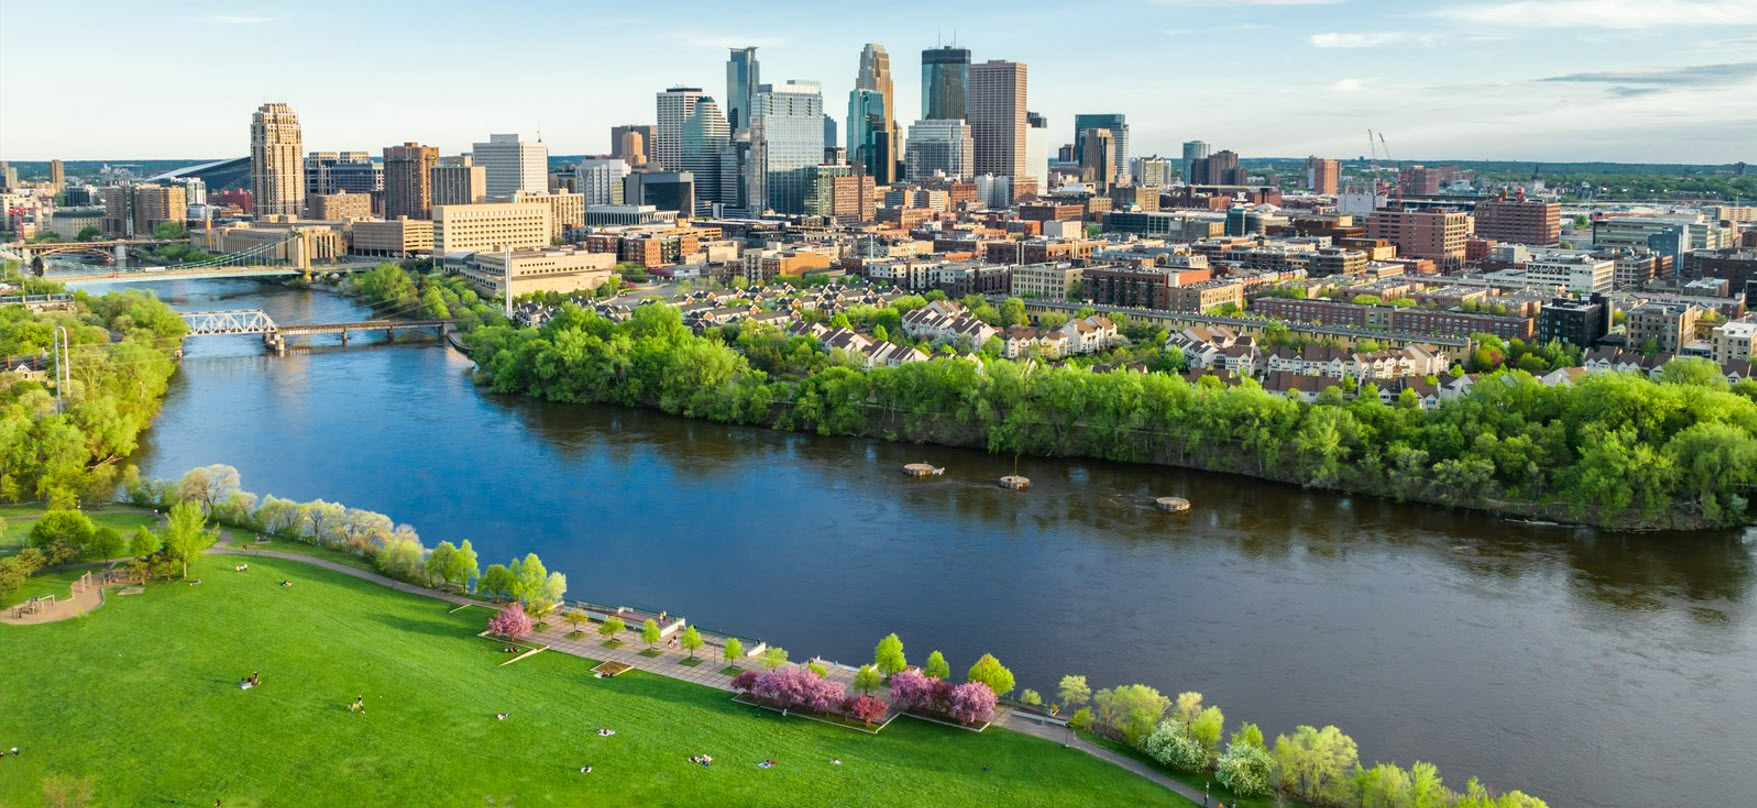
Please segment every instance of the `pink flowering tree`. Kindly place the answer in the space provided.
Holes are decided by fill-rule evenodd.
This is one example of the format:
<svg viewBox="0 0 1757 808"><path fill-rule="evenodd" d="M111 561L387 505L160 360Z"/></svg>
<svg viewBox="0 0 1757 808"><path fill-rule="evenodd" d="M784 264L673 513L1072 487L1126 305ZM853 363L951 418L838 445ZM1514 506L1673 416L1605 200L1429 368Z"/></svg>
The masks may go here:
<svg viewBox="0 0 1757 808"><path fill-rule="evenodd" d="M979 682L970 682L951 688L946 713L956 720L967 725L979 724L991 719L996 703L996 695L986 684Z"/></svg>
<svg viewBox="0 0 1757 808"><path fill-rule="evenodd" d="M735 690L746 693L750 693L759 677L759 673L755 671L745 670L736 675L732 680L731 685Z"/></svg>
<svg viewBox="0 0 1757 808"><path fill-rule="evenodd" d="M868 725L872 725L883 718L890 708L883 700L871 695L861 695L855 698L849 699L844 703L844 712Z"/></svg>
<svg viewBox="0 0 1757 808"><path fill-rule="evenodd" d="M805 708L819 712L832 712L846 696L846 686L821 678L804 668L793 666L787 668L758 675L751 687L750 694L770 705L786 709Z"/></svg>
<svg viewBox="0 0 1757 808"><path fill-rule="evenodd" d="M934 708L938 702L941 688L940 682L927 676L919 668L908 668L891 675L889 682L891 701L901 708L907 710L925 707Z"/></svg>
<svg viewBox="0 0 1757 808"><path fill-rule="evenodd" d="M532 621L519 603L513 602L505 606L488 620L488 630L494 634L516 640L529 636L532 632Z"/></svg>

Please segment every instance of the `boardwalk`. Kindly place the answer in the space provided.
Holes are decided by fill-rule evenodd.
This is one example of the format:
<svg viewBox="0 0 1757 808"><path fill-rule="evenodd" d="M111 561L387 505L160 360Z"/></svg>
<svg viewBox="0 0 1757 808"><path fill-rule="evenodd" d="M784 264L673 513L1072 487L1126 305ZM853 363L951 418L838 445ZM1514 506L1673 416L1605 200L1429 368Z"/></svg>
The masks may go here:
<svg viewBox="0 0 1757 808"><path fill-rule="evenodd" d="M646 618L642 613L625 616L631 627L617 636L624 643L618 648L607 648L592 625L578 638L569 639L570 628L557 619L546 632L535 634L529 640L546 645L552 650L594 660L622 662L633 668L669 678L731 692L731 677L721 672L726 665L722 660L723 638L703 632L706 644L696 653L702 664L692 667L682 663L689 655L680 648L669 648L670 639L681 632L673 632L657 644L658 656L649 657L642 654L647 645L639 639L639 622L631 617ZM1146 778L1198 804L1204 804L1204 793L1181 783L1139 761L1080 739L1064 726L1042 723L1003 707L998 709L994 725L1057 743L1078 750ZM306 563L400 591L458 604L484 605L482 601L459 594L425 588L332 561L302 554L231 547L227 534L211 553L263 556ZM824 662L828 670L827 677L849 686L852 693L853 669ZM756 659L746 659L737 664L746 669L757 669ZM792 660L803 664L809 660Z"/></svg>

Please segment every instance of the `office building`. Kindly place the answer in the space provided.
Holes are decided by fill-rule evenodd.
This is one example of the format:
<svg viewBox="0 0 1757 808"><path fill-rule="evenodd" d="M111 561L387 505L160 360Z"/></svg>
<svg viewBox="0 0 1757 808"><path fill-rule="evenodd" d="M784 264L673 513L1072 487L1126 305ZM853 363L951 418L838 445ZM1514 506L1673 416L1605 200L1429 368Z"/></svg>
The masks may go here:
<svg viewBox="0 0 1757 808"><path fill-rule="evenodd" d="M1195 184L1192 179L1195 163L1199 160L1204 160L1210 156L1210 145L1203 141L1190 141L1184 143L1182 147L1182 155L1181 176L1185 184Z"/></svg>
<svg viewBox="0 0 1757 808"><path fill-rule="evenodd" d="M1561 203L1525 200L1522 194L1518 198L1489 200L1478 204L1474 210L1475 232L1478 237L1499 242L1543 246L1559 245Z"/></svg>
<svg viewBox="0 0 1757 808"><path fill-rule="evenodd" d="M434 246L434 226L432 221L400 218L392 220L355 222L351 228L350 254L370 256L404 258L418 254L431 254Z"/></svg>
<svg viewBox="0 0 1757 808"><path fill-rule="evenodd" d="M1075 116L1074 127L1075 161L1084 165L1085 159L1081 134L1090 130L1103 129L1110 131L1113 155L1110 162L1113 167L1112 175L1101 180L1104 184L1127 183L1130 179L1128 172L1131 162L1129 147L1129 130L1125 115L1118 113L1100 114L1079 114Z"/></svg>
<svg viewBox="0 0 1757 808"><path fill-rule="evenodd" d="M403 217L426 219L431 216L432 194L432 171L438 164L438 148L408 142L398 146L386 147L383 154L384 188L384 214L387 219Z"/></svg>
<svg viewBox="0 0 1757 808"><path fill-rule="evenodd" d="M475 164L472 156L459 156L442 159L439 164L430 169L430 202L427 214L431 215L431 206L481 203L487 201L487 185L485 167Z"/></svg>
<svg viewBox="0 0 1757 808"><path fill-rule="evenodd" d="M969 84L970 50L950 46L943 46L922 51L922 72L921 77L922 109L921 120L963 120L967 113L967 97Z"/></svg>
<svg viewBox="0 0 1757 808"><path fill-rule="evenodd" d="M540 203L492 203L435 206L432 211L434 228L434 250L436 254L459 252L546 247L550 244L552 230L550 206Z"/></svg>
<svg viewBox="0 0 1757 808"><path fill-rule="evenodd" d="M612 127L610 155L632 166L643 165L648 162L650 150L654 141L654 125L621 125Z"/></svg>
<svg viewBox="0 0 1757 808"><path fill-rule="evenodd" d="M52 159L49 163L49 180L50 186L53 192L59 194L65 187L65 174L63 161L59 159Z"/></svg>
<svg viewBox="0 0 1757 808"><path fill-rule="evenodd" d="M1015 181L1014 195L1016 199L1047 192L1049 188L1050 133L1045 116L1032 112L1027 112L1026 148L1026 182ZM1028 189L1022 187L1028 183L1032 186Z"/></svg>
<svg viewBox="0 0 1757 808"><path fill-rule="evenodd" d="M736 187L729 190L722 187L721 161L726 158L731 134L727 116L722 113L714 98L704 97L697 100L683 127L681 134L681 168L693 177L693 208L679 211L687 216L711 215L715 204L736 207L739 197Z"/></svg>
<svg viewBox="0 0 1757 808"><path fill-rule="evenodd" d="M491 199L508 199L516 192L542 193L548 191L548 147L540 141L529 141L516 134L491 134L488 142L474 142L472 149L473 163L484 168L488 195Z"/></svg>
<svg viewBox="0 0 1757 808"><path fill-rule="evenodd" d="M1237 154L1230 150L1222 150L1204 157L1196 158L1190 161L1190 168L1185 180L1188 185L1236 186L1245 184L1245 174L1239 166ZM1205 150L1207 144L1201 144Z"/></svg>
<svg viewBox="0 0 1757 808"><path fill-rule="evenodd" d="M683 170L681 149L683 127L693 111L698 100L707 96L699 87L670 87L656 96L657 123L653 142L649 154L649 167L670 171Z"/></svg>
<svg viewBox="0 0 1757 808"><path fill-rule="evenodd" d="M6 161L0 161L0 190L11 190L19 186L19 180L17 170Z"/></svg>
<svg viewBox="0 0 1757 808"><path fill-rule="evenodd" d="M587 206L624 205L623 178L631 173L630 165L623 158L586 158L575 167L575 190L584 197L584 202Z"/></svg>
<svg viewBox="0 0 1757 808"><path fill-rule="evenodd" d="M907 179L917 182L933 178L937 173L953 179L968 179L974 176L975 151L973 138L968 124L961 119L917 121L910 126L906 153Z"/></svg>
<svg viewBox="0 0 1757 808"><path fill-rule="evenodd" d="M1064 263L1025 263L1012 267L1009 293L1016 297L1031 297L1054 301L1067 301L1082 286L1083 268Z"/></svg>
<svg viewBox="0 0 1757 808"><path fill-rule="evenodd" d="M1026 175L1027 95L1027 66L1021 63L996 60L970 66L966 115L974 145L974 173L1011 177Z"/></svg>
<svg viewBox="0 0 1757 808"><path fill-rule="evenodd" d="M1166 187L1170 185L1175 176L1175 165L1169 160L1156 155L1146 157L1134 158L1131 164L1131 172L1133 183L1138 186L1155 189Z"/></svg>
<svg viewBox="0 0 1757 808"><path fill-rule="evenodd" d="M731 48L726 68L726 83L725 110L727 123L732 134L748 132L755 96L761 84L760 75L760 64L757 58L755 47ZM690 110L685 109L682 113L686 119ZM677 170L678 166L666 166L672 170Z"/></svg>
<svg viewBox="0 0 1757 808"><path fill-rule="evenodd" d="M1334 159L1308 156L1306 163L1306 187L1314 193L1324 195L1335 195L1339 189L1340 163Z"/></svg>
<svg viewBox="0 0 1757 808"><path fill-rule="evenodd" d="M297 216L303 212L306 187L303 173L301 128L296 114L285 103L265 103L253 113L251 124L251 179L254 210L258 216L278 215Z"/></svg>
<svg viewBox="0 0 1757 808"><path fill-rule="evenodd" d="M383 165L373 161L369 152L348 150L344 151L311 151L304 159L305 192L307 196L318 194L352 193L367 195L380 195L383 190Z"/></svg>
<svg viewBox="0 0 1757 808"><path fill-rule="evenodd" d="M770 210L780 213L803 213L809 168L820 163L824 154L821 87L815 82L794 81L785 83L760 85L751 105L749 158L745 173L746 207L753 211Z"/></svg>
<svg viewBox="0 0 1757 808"><path fill-rule="evenodd" d="M1537 317L1537 342L1541 344L1557 341L1584 348L1592 348L1609 333L1612 318L1609 304L1601 295L1593 295L1586 299L1559 298L1544 304Z"/></svg>
<svg viewBox="0 0 1757 808"><path fill-rule="evenodd" d="M888 54L881 44L867 43L862 51L854 89L850 93L846 140L849 161L856 169L873 178L877 184L888 185L896 181L901 139L895 116L895 96Z"/></svg>
<svg viewBox="0 0 1757 808"><path fill-rule="evenodd" d="M1683 344L1694 339L1695 326L1705 310L1686 303L1651 301L1627 310L1625 316L1628 347L1635 349L1654 348L1663 353L1677 353Z"/></svg>
<svg viewBox="0 0 1757 808"><path fill-rule="evenodd" d="M373 200L369 194L349 193L344 191L333 194L316 194L307 197L308 218L320 221L343 221L373 218Z"/></svg>
<svg viewBox="0 0 1757 808"><path fill-rule="evenodd" d="M1080 170L1081 180L1093 183L1097 190L1102 191L1107 188L1116 175L1116 147L1114 135L1109 129L1087 129L1081 133L1077 143L1077 153L1081 155Z"/></svg>
<svg viewBox="0 0 1757 808"><path fill-rule="evenodd" d="M160 224L172 224L182 228L187 222L187 197L184 188L175 186L141 185L119 185L103 188L104 212L102 229L108 238L150 238Z"/></svg>
<svg viewBox="0 0 1757 808"><path fill-rule="evenodd" d="M515 203L530 203L546 205L549 210L550 231L549 238L552 243L561 241L568 228L584 226L585 197L578 193L534 193L514 192L511 201Z"/></svg>
<svg viewBox="0 0 1757 808"><path fill-rule="evenodd" d="M1462 212L1442 210L1419 211L1382 209L1373 212L1367 221L1367 238L1382 239L1396 245L1400 256L1430 259L1444 267L1456 267L1462 265L1465 253L1465 243L1470 235L1470 215Z"/></svg>
<svg viewBox="0 0 1757 808"><path fill-rule="evenodd" d="M671 211L686 217L692 216L697 202L693 174L687 171L677 172L661 172L648 171L632 173L623 178L623 204L630 206L652 206L661 211Z"/></svg>
<svg viewBox="0 0 1757 808"><path fill-rule="evenodd" d="M467 256L447 257L447 267L455 270L485 297L506 297L509 280L513 299L537 292L571 293L596 289L612 278L617 257L614 253L588 251L578 247L545 247L504 251L486 251Z"/></svg>
<svg viewBox="0 0 1757 808"><path fill-rule="evenodd" d="M804 213L810 216L833 217L835 213L835 200L836 179L853 177L857 174L851 165L826 165L812 166L808 171L808 181L805 199Z"/></svg>

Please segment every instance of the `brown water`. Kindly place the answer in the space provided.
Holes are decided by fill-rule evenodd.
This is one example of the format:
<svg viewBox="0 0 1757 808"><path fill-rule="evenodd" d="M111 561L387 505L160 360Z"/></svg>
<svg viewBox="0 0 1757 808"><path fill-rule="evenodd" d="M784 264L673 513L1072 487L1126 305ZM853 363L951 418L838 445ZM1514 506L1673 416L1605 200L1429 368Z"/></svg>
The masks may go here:
<svg viewBox="0 0 1757 808"><path fill-rule="evenodd" d="M1020 460L1031 490L1007 493L993 484L1013 460L971 452L719 426L630 410L552 404L483 394L468 382L469 360L439 345L359 345L267 358L255 337L191 339L188 357L137 460L148 473L172 476L195 464L231 463L254 492L341 501L413 523L429 543L472 538L487 563L532 550L569 577L571 595L600 602L651 606L809 654L858 663L885 632L899 631L913 661L939 647L958 671L989 650L1013 667L1021 686L1050 691L1062 673L1087 673L1095 688L1140 680L1166 691L1201 690L1235 722L1256 720L1270 736L1302 723L1339 725L1358 739L1364 760L1435 761L1455 787L1475 773L1494 786L1525 788L1559 806L1752 805L1757 796L1757 612L1752 603L1753 545L1736 534L1623 536L1510 522L1479 514L1315 492L1227 476L1096 462ZM263 307L283 323L357 320L364 311L344 299L239 281L153 283L181 309ZM945 477L911 481L900 466L919 460L946 467ZM1169 516L1150 506L1162 494L1191 498L1192 512Z"/></svg>

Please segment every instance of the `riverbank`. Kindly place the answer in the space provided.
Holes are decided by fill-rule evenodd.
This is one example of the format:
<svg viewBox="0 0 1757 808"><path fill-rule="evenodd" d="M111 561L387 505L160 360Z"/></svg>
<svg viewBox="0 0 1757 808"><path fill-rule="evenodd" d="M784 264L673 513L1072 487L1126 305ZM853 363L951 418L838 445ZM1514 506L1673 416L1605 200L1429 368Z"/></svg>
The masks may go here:
<svg viewBox="0 0 1757 808"><path fill-rule="evenodd" d="M407 805L514 798L521 805L572 805L601 802L649 805L801 805L865 803L1025 805L1190 805L1163 788L1072 749L1009 732L968 733L913 721L896 722L878 737L784 717L732 703L724 693L638 672L595 680L588 661L561 654L539 654L504 668L499 645L476 639L489 612L475 608L449 614L447 606L297 561L254 557L247 573L232 573L233 557L217 556L196 564L199 587L170 581L68 623L2 629L12 662L0 686L0 740L22 749L0 778L0 801L34 805L48 776L92 776L98 800L122 805L169 799L193 804L276 805L294 793L302 803ZM262 687L240 692L235 682L259 671ZM707 771L685 759L701 753L716 759ZM364 716L346 709L358 694L367 700ZM773 770L755 766L763 758L781 761ZM598 726L618 731L608 739L594 733Z"/></svg>

